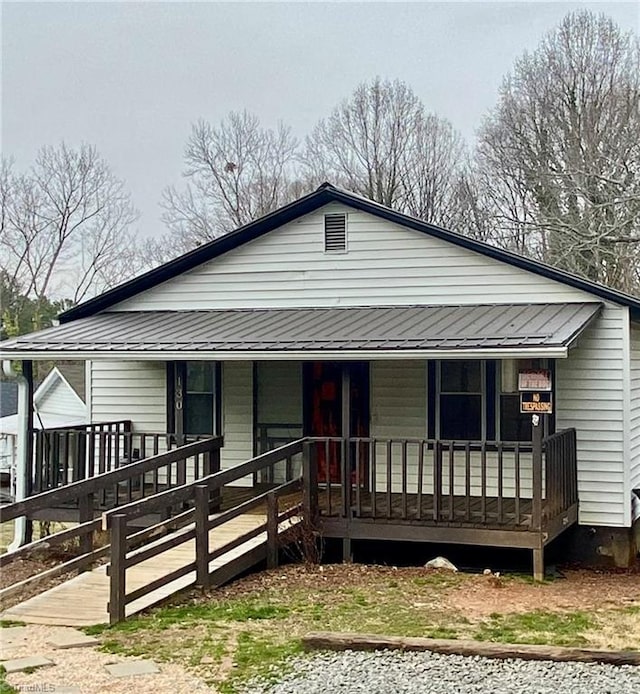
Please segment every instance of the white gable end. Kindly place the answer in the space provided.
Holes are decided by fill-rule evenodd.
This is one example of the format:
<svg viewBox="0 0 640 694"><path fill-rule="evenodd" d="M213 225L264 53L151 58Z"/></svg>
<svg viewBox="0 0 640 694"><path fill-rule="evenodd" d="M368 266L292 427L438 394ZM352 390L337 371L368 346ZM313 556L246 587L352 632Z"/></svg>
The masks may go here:
<svg viewBox="0 0 640 694"><path fill-rule="evenodd" d="M112 307L112 311L141 310L186 310L232 308L265 308L394 305L424 304L429 305L536 302L599 301L593 295L341 204L331 203L278 229ZM324 252L324 214L347 214L347 252Z"/></svg>
<svg viewBox="0 0 640 694"><path fill-rule="evenodd" d="M64 380L57 378L46 390L39 398L37 392L34 396L34 401L39 413L64 416L70 419L86 419L87 415L87 408L85 404L75 392Z"/></svg>

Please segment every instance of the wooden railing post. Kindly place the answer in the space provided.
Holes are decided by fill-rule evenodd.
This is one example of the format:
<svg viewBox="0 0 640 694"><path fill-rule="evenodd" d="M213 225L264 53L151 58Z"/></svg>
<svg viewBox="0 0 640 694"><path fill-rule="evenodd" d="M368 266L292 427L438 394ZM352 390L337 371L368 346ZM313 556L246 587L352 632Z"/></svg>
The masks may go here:
<svg viewBox="0 0 640 694"><path fill-rule="evenodd" d="M267 569L278 567L278 499L275 492L270 492L267 497Z"/></svg>
<svg viewBox="0 0 640 694"><path fill-rule="evenodd" d="M110 550L110 564L109 568L110 586L110 595L108 607L110 625L125 620L126 578L126 550L127 528L127 518L125 514L114 514L111 519Z"/></svg>
<svg viewBox="0 0 640 694"><path fill-rule="evenodd" d="M216 443L214 448L209 452L210 462L210 474L214 474L221 471L221 455L220 446ZM216 512L220 510L222 498L222 492L221 488L217 488L210 494L211 511Z"/></svg>
<svg viewBox="0 0 640 694"><path fill-rule="evenodd" d="M436 522L440 522L441 499L442 487L442 465L441 444L439 440L435 440L433 444L433 518Z"/></svg>
<svg viewBox="0 0 640 694"><path fill-rule="evenodd" d="M532 523L531 530L540 531L542 526L542 468L543 464L542 447L542 435L543 425L541 415L532 415L532 427L533 431L532 446L532 463L533 467L532 472Z"/></svg>
<svg viewBox="0 0 640 694"><path fill-rule="evenodd" d="M533 550L533 567L534 581L544 581L544 549L541 531L542 527L542 470L543 463L542 444L543 420L542 416L535 414L532 417L532 427L533 431L532 442L532 507L531 530L538 533L538 547Z"/></svg>
<svg viewBox="0 0 640 694"><path fill-rule="evenodd" d="M89 493L79 499L79 523L82 524L93 520L94 512L94 493ZM86 533L79 538L81 555L89 553L93 550L93 533Z"/></svg>
<svg viewBox="0 0 640 694"><path fill-rule="evenodd" d="M316 524L318 511L318 484L317 451L316 445L306 440L303 445L303 505L304 521L313 527Z"/></svg>
<svg viewBox="0 0 640 694"><path fill-rule="evenodd" d="M195 543L196 565L196 584L205 590L209 588L209 486L204 484L196 486L194 491L195 501Z"/></svg>

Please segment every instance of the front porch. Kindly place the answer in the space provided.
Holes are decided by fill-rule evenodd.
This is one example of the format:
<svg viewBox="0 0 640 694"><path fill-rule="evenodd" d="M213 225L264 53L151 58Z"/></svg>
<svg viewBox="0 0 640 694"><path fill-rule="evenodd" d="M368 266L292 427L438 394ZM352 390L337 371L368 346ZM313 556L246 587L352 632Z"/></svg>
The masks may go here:
<svg viewBox="0 0 640 694"><path fill-rule="evenodd" d="M350 561L352 540L412 541L532 549L534 576L542 579L544 547L578 520L576 433L571 429L545 437L537 451L534 443L490 441L480 442L406 438L336 437L303 437L256 456L255 461L268 459L269 465L256 465L250 473L252 459L225 471L229 479L219 489L224 509L241 504L283 484L301 479L305 521L323 537L342 539L344 560ZM67 430L34 432L34 456L30 479L30 499L50 497L52 504L32 508L29 518L86 523L101 514L189 487L218 473L224 446L222 438L186 442L182 436L133 432L127 420ZM186 507L168 504L141 524L155 523L183 512ZM97 485L88 501L69 493L94 478ZM102 484L101 480L113 477L115 482Z"/></svg>
<svg viewBox="0 0 640 694"><path fill-rule="evenodd" d="M351 472L343 466L340 484L317 481L317 467L309 467L311 508L323 536L343 539L344 560L350 560L352 540L387 540L477 545L533 549L534 573L538 579L544 574L543 553L545 546L578 520L576 443L575 430L567 430L545 438L539 457L530 444L487 442L477 445L467 442L416 440L387 440L359 439L314 441L311 455L326 454L331 445L337 443L344 450L351 449L351 461L368 459L368 467L351 465Z"/></svg>

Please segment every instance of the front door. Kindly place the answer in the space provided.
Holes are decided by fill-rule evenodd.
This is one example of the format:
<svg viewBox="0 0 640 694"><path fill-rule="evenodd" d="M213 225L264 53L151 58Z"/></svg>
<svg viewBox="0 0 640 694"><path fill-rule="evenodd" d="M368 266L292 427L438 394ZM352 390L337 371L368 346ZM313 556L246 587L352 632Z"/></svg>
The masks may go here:
<svg viewBox="0 0 640 694"><path fill-rule="evenodd" d="M348 375L350 385L349 404L349 437L367 437L369 433L369 365L365 362L340 363L336 362L313 362L305 365L304 383L305 423L305 435L316 437L343 437L343 376ZM341 482L341 443L336 440L325 444L319 442L317 452L319 482ZM353 475L356 465L354 445L350 454L350 468ZM367 463L364 459L358 462L362 466ZM366 478L361 466L362 479ZM367 447L363 446L361 451L366 451Z"/></svg>

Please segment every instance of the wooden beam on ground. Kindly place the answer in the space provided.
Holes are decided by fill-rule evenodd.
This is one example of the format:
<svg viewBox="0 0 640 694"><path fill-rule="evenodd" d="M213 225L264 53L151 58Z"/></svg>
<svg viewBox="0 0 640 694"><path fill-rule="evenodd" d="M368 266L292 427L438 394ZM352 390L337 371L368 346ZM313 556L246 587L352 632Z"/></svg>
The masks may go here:
<svg viewBox="0 0 640 694"><path fill-rule="evenodd" d="M312 632L301 639L305 650L330 650L335 651L350 650L367 651L384 650L427 651L449 655L478 656L496 659L546 660L560 662L570 661L602 663L616 665L640 665L640 651L618 651L537 645L506 644L465 640L455 640L397 637L347 633L323 632Z"/></svg>

